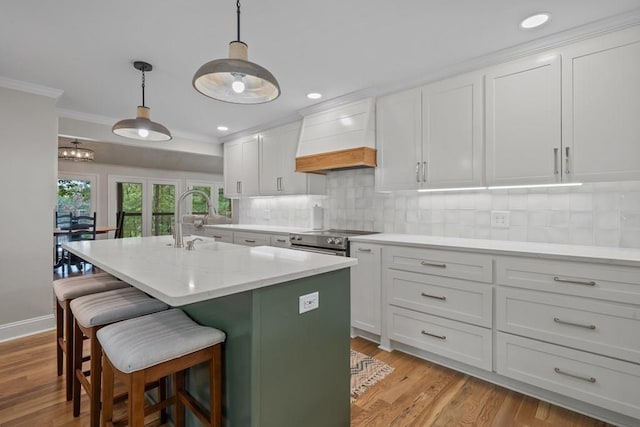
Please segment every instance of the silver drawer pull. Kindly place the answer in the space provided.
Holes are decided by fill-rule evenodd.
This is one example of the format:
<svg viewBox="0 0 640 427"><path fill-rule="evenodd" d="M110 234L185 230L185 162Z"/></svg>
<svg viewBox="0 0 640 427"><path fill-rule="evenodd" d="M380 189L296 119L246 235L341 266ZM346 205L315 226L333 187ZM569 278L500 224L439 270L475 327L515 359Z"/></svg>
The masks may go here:
<svg viewBox="0 0 640 427"><path fill-rule="evenodd" d="M444 335L439 335L430 333L423 330L420 332L424 335L425 335L436 338L443 340L446 340L446 336Z"/></svg>
<svg viewBox="0 0 640 427"><path fill-rule="evenodd" d="M276 239L277 242L281 243L285 243L288 241L284 239Z"/></svg>
<svg viewBox="0 0 640 427"><path fill-rule="evenodd" d="M591 324L582 324L569 321L565 321L560 319L556 317L553 318L554 322L556 323L573 326L579 327L587 329L594 330L596 329L596 326Z"/></svg>
<svg viewBox="0 0 640 427"><path fill-rule="evenodd" d="M445 296L439 296L427 294L423 292L422 294L421 292L421 296L429 298L436 299L444 301L448 298Z"/></svg>
<svg viewBox="0 0 640 427"><path fill-rule="evenodd" d="M253 240L245 239L244 241L247 243L254 243L257 241Z"/></svg>
<svg viewBox="0 0 640 427"><path fill-rule="evenodd" d="M562 279L556 276L552 279L557 282L576 284L591 286L595 286L597 282L593 281L580 281L574 280Z"/></svg>
<svg viewBox="0 0 640 427"><path fill-rule="evenodd" d="M221 236L215 235L212 237L220 239L223 237Z"/></svg>
<svg viewBox="0 0 640 427"><path fill-rule="evenodd" d="M372 250L368 248L358 248L358 252L371 253Z"/></svg>
<svg viewBox="0 0 640 427"><path fill-rule="evenodd" d="M444 263L437 263L426 261L421 261L421 265L426 266L430 266L442 268L446 268L447 265Z"/></svg>
<svg viewBox="0 0 640 427"><path fill-rule="evenodd" d="M559 368L555 367L554 370L556 373L570 377L588 382L592 383L596 383L596 379L593 377L583 376L570 373L563 371Z"/></svg>

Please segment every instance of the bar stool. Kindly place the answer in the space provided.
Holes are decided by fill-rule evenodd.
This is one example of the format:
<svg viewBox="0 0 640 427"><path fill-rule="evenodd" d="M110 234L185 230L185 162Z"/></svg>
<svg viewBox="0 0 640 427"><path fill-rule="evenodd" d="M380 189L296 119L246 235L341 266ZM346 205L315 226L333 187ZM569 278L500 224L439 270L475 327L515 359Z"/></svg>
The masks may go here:
<svg viewBox="0 0 640 427"><path fill-rule="evenodd" d="M100 273L88 276L80 276L53 281L53 288L56 299L56 338L57 372L58 376L63 374L63 363L65 367L65 384L67 401L72 401L73 365L73 316L69 305L72 300L82 296L128 287L128 284L107 273Z"/></svg>
<svg viewBox="0 0 640 427"><path fill-rule="evenodd" d="M74 324L74 338L75 343L81 343L86 335L90 344L90 369L87 373L82 369L83 357L83 345L74 345L73 406L73 414L75 418L80 414L80 392L82 386L89 397L90 403L90 426L98 427L100 422L101 366L102 350L95 333L104 326L116 322L169 309L166 304L154 298L135 288L125 288L76 298L69 303L75 319Z"/></svg>
<svg viewBox="0 0 640 427"><path fill-rule="evenodd" d="M221 347L226 337L225 333L216 329L198 325L179 309L165 311L112 324L101 329L97 334L103 349L103 401L102 426L111 426L122 421L113 421L114 377L125 383L128 394L128 426L133 427L144 427L144 418L147 414L175 404L175 416L174 425L178 427L184 426L185 406L189 408L205 426L221 427L222 388L221 381L222 372ZM210 409L209 412L185 390L185 370L203 362L209 363ZM145 385L170 375L175 375L173 383L174 391L171 397L145 409Z"/></svg>

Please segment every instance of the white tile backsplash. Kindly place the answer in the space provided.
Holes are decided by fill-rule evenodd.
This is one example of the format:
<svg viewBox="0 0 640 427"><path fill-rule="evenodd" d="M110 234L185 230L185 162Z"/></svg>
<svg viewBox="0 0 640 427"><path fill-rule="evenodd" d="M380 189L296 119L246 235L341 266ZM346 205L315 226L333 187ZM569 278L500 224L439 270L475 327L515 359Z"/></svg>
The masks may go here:
<svg viewBox="0 0 640 427"><path fill-rule="evenodd" d="M310 227L311 208L316 204L324 207L324 225L328 228L343 228L401 233L426 234L441 236L558 243L640 248L640 181L588 183L580 187L546 188L445 193L420 193L416 192L374 193L374 171L371 168L327 173L327 196L296 196L240 199L240 223L302 227ZM490 210L506 210L510 212L510 227L501 229L490 227Z"/></svg>

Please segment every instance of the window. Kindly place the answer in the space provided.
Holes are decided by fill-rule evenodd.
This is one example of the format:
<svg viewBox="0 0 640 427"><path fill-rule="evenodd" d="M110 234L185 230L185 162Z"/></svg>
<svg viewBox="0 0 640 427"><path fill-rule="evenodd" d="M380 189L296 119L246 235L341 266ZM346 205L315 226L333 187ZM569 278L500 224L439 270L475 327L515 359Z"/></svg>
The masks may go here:
<svg viewBox="0 0 640 427"><path fill-rule="evenodd" d="M187 186L188 188L202 191L209 196L214 207L218 215L222 215L231 218L232 214L231 200L225 197L224 196L224 191L221 183L198 181L187 181ZM187 203L187 207L191 207L190 212L193 214L202 215L206 214L206 203L205 198L198 194L194 194L191 198L191 204Z"/></svg>
<svg viewBox="0 0 640 427"><path fill-rule="evenodd" d="M93 213L91 191L92 187L91 180L86 179L58 179L57 192L57 212L60 214L86 215L90 215Z"/></svg>
<svg viewBox="0 0 640 427"><path fill-rule="evenodd" d="M175 192L176 186L171 184L158 184L154 183L152 186L152 213L151 234L155 236L162 235L168 235L172 234L172 229L174 221L175 200L176 198Z"/></svg>
<svg viewBox="0 0 640 427"><path fill-rule="evenodd" d="M142 183L134 182L117 182L116 186L117 190L117 212L125 212L123 227L123 237L142 237L142 211L143 201L142 194L143 188Z"/></svg>

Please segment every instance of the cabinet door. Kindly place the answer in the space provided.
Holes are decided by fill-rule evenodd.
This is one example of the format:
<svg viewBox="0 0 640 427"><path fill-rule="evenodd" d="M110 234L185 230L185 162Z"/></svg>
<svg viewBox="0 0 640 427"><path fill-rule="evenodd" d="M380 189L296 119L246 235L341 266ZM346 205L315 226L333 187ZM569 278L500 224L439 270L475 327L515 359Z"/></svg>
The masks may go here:
<svg viewBox="0 0 640 427"><path fill-rule="evenodd" d="M280 195L307 194L308 173L295 173L295 160L301 124L298 122L293 124L283 126L266 131L261 135L260 174L260 195Z"/></svg>
<svg viewBox="0 0 640 427"><path fill-rule="evenodd" d="M389 95L379 98L377 102L376 119L377 168L375 169L376 189L384 191L414 189L421 188L421 151L422 137L421 114L422 104L421 87L407 91Z"/></svg>
<svg viewBox="0 0 640 427"><path fill-rule="evenodd" d="M351 257L357 258L358 264L351 268L351 325L355 328L379 335L381 332L381 248L378 246L360 243L351 243Z"/></svg>
<svg viewBox="0 0 640 427"><path fill-rule="evenodd" d="M254 196L258 195L259 189L259 140L258 136L253 136L242 143L242 159L241 174L242 178L240 188L241 192L241 196Z"/></svg>
<svg viewBox="0 0 640 427"><path fill-rule="evenodd" d="M569 150L569 168L563 172L571 175L574 181L640 180L640 145L638 138L640 131L640 29L637 27L578 43L563 50L563 141Z"/></svg>
<svg viewBox="0 0 640 427"><path fill-rule="evenodd" d="M280 183L283 167L283 151L279 135L280 133L273 130L262 132L260 144L260 195L280 195Z"/></svg>
<svg viewBox="0 0 640 427"><path fill-rule="evenodd" d="M230 142L225 144L223 148L224 154L224 193L227 198L235 198L239 197L240 183L242 179L241 175L243 167L242 164L242 142Z"/></svg>
<svg viewBox="0 0 640 427"><path fill-rule="evenodd" d="M282 166L280 188L280 192L287 195L298 194L309 194L310 190L308 184L313 175L307 173L295 172L295 161L300 133L301 122L283 128L280 136L282 157Z"/></svg>
<svg viewBox="0 0 640 427"><path fill-rule="evenodd" d="M486 93L485 97L486 143L486 179L488 185L534 184L561 182L561 75L560 58L556 54L539 55L493 67L487 73L485 77Z"/></svg>
<svg viewBox="0 0 640 427"><path fill-rule="evenodd" d="M474 73L425 86L422 91L423 135L423 186L430 188L447 188L481 186L483 179L483 131L482 74Z"/></svg>

